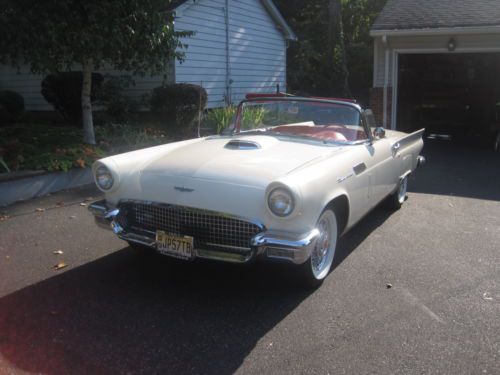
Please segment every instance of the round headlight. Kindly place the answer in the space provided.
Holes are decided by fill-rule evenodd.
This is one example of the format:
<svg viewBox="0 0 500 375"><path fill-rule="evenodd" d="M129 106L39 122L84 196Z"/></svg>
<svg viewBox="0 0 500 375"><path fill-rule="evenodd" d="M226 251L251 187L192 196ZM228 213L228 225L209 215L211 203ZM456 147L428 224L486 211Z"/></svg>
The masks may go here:
<svg viewBox="0 0 500 375"><path fill-rule="evenodd" d="M114 179L111 173L108 168L103 165L100 165L96 170L95 174L97 186L104 190L108 190L113 186L114 180Z"/></svg>
<svg viewBox="0 0 500 375"><path fill-rule="evenodd" d="M287 190L283 188L276 188L269 193L268 200L268 205L270 209L274 214L278 216L283 217L290 215L294 209L294 199L292 194Z"/></svg>

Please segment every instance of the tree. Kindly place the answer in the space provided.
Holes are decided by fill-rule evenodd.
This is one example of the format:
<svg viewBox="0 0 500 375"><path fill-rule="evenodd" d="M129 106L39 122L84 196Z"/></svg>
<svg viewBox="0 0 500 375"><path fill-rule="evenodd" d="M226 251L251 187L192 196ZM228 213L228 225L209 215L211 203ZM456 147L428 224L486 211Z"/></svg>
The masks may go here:
<svg viewBox="0 0 500 375"><path fill-rule="evenodd" d="M371 85L373 54L372 39L369 34L370 27L385 4L387 0L307 0L274 0L284 17L291 25L298 37L298 41L291 44L287 54L287 74L288 88L298 93L311 94L326 96L351 96L351 91L354 98L364 100L363 95Z"/></svg>
<svg viewBox="0 0 500 375"><path fill-rule="evenodd" d="M175 58L182 59L183 55L181 51L184 46L180 41L179 37L190 36L189 32L174 32L171 0L0 0L0 62L18 65L29 62L34 73L50 73L77 68L81 69L83 73L82 96L82 118L85 143L95 144L90 96L92 72L104 66L109 66L115 69L129 71L135 74L166 74L170 62Z"/></svg>

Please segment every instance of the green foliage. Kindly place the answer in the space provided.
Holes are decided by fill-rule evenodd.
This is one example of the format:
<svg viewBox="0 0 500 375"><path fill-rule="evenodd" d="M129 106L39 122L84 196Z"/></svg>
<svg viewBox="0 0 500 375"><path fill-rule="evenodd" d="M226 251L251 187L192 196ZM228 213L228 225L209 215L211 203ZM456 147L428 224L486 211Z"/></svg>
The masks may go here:
<svg viewBox="0 0 500 375"><path fill-rule="evenodd" d="M172 7L173 0L115 0L111 1L93 0L3 0L0 7L0 63L9 63L15 66L19 66L24 63L30 63L33 73L53 73L72 69L76 66L82 66L85 71L96 70L104 66L141 75L148 74L166 74L172 61L177 60L182 61L184 45L179 38L192 35L192 32L179 32L174 30ZM91 110L87 105L85 109L85 140L90 143L94 143ZM86 93L82 95L86 100L90 94Z"/></svg>
<svg viewBox="0 0 500 375"><path fill-rule="evenodd" d="M82 82L82 71L70 71L68 72L62 72L55 74L51 74L45 77L40 84L42 88L41 92L46 101L50 103L54 108L64 119L73 124L81 124L82 112L81 102ZM92 85L91 100L94 102L103 82L103 75L96 73L92 73Z"/></svg>
<svg viewBox="0 0 500 375"><path fill-rule="evenodd" d="M14 122L20 118L24 111L24 100L22 96L16 92L12 91L4 90L6 91L0 91L0 126L4 124Z"/></svg>
<svg viewBox="0 0 500 375"><path fill-rule="evenodd" d="M264 108L260 106L253 107L247 107L243 110L242 114L241 123L241 130L249 130L257 128L262 124L265 116L268 115L268 111Z"/></svg>
<svg viewBox="0 0 500 375"><path fill-rule="evenodd" d="M237 109L237 107L233 106L225 106L227 107L214 108L209 110L205 116L205 120L206 124L215 130L218 135L231 124L234 119Z"/></svg>
<svg viewBox="0 0 500 375"><path fill-rule="evenodd" d="M172 129L181 133L187 132L188 133L192 131L194 127L195 121L198 117L199 112L205 109L207 101L207 94L205 89L200 85L182 84L170 84L155 88L150 98L150 105L151 111L163 120L163 124Z"/></svg>
<svg viewBox="0 0 500 375"><path fill-rule="evenodd" d="M183 57L178 49L184 47L178 37L192 35L188 32L175 32L173 24L173 15L169 7L170 0L116 0L112 1L90 0L83 1L77 0L3 0L0 15L0 57L15 64L29 61L34 72L50 72L68 70L76 63L82 63L91 58L97 69L107 63L117 69L141 73L165 73L173 57Z"/></svg>
<svg viewBox="0 0 500 375"><path fill-rule="evenodd" d="M237 106L225 106L227 107L214 108L208 111L205 117L205 123L214 129L218 135L225 129L229 127L235 120L237 110ZM254 129L262 125L264 118L268 111L267 111L261 106L248 106L243 109L241 120L241 130L249 130Z"/></svg>
<svg viewBox="0 0 500 375"><path fill-rule="evenodd" d="M99 147L112 154L130 151L162 144L166 143L170 138L163 130L151 127L145 127L145 128L128 124L107 124L103 126L96 127L96 133Z"/></svg>
<svg viewBox="0 0 500 375"><path fill-rule="evenodd" d="M130 121L138 111L139 105L136 101L124 95L124 90L135 84L131 76L106 76L103 84L97 95L97 104L105 106L105 116L106 122L125 123Z"/></svg>
<svg viewBox="0 0 500 375"><path fill-rule="evenodd" d="M85 145L81 141L81 130L73 127L58 127L35 124L27 124L3 128L0 128L0 164L6 171L13 170L33 170L66 171L72 168L83 168L88 167L96 160L108 155L166 143L169 139L161 130L124 125L112 124L96 128L98 146Z"/></svg>

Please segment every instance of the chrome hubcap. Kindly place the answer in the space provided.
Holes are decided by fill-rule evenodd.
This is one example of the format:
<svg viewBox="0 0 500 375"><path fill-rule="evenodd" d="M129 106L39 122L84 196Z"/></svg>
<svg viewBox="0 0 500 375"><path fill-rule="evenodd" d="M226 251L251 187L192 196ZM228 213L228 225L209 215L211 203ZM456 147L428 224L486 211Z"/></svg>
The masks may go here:
<svg viewBox="0 0 500 375"><path fill-rule="evenodd" d="M326 211L319 220L317 227L319 234L315 247L311 255L311 265L314 276L318 279L324 278L328 272L332 264L335 250L335 246L337 225L335 216L332 211Z"/></svg>
<svg viewBox="0 0 500 375"><path fill-rule="evenodd" d="M407 177L405 177L400 183L400 185L398 191L398 201L401 203L403 203L406 197L407 191Z"/></svg>

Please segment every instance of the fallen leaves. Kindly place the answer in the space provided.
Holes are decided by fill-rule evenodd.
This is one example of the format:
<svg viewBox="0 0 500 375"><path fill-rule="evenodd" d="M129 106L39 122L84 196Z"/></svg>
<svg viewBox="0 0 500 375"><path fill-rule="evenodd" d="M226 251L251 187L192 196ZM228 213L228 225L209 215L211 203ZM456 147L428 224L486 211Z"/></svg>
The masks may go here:
<svg viewBox="0 0 500 375"><path fill-rule="evenodd" d="M81 168L85 168L86 164L84 159L80 158L76 160L75 159L75 164Z"/></svg>
<svg viewBox="0 0 500 375"><path fill-rule="evenodd" d="M67 265L67 264L63 262L61 262L57 264L54 267L55 270L60 270L68 266Z"/></svg>
<svg viewBox="0 0 500 375"><path fill-rule="evenodd" d="M35 212L43 212L46 210L43 208L37 208L36 207Z"/></svg>
<svg viewBox="0 0 500 375"><path fill-rule="evenodd" d="M61 201L62 202L57 202L56 205L56 207L62 207L66 204L65 203Z"/></svg>
<svg viewBox="0 0 500 375"><path fill-rule="evenodd" d="M9 217L8 215L7 215L0 215L0 222L5 221L10 218Z"/></svg>
<svg viewBox="0 0 500 375"><path fill-rule="evenodd" d="M52 254L59 255L63 254L65 253L61 250L57 250L52 252L54 253Z"/></svg>
<svg viewBox="0 0 500 375"><path fill-rule="evenodd" d="M83 202L82 203L81 201L80 206L87 206L87 204Z"/></svg>
<svg viewBox="0 0 500 375"><path fill-rule="evenodd" d="M386 286L387 289L390 289L394 286L390 283L387 283Z"/></svg>
<svg viewBox="0 0 500 375"><path fill-rule="evenodd" d="M493 299L493 298L490 294L489 292L485 292L484 294L483 292L483 299L487 301L492 301Z"/></svg>

